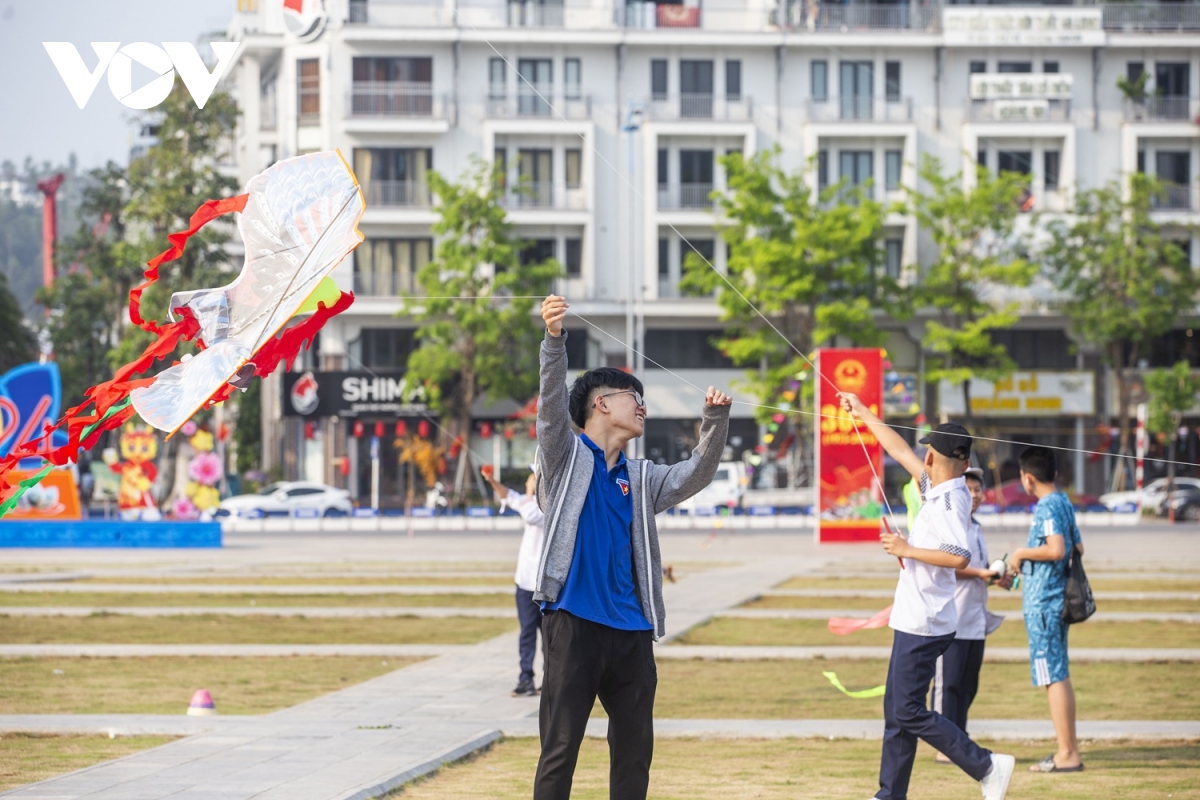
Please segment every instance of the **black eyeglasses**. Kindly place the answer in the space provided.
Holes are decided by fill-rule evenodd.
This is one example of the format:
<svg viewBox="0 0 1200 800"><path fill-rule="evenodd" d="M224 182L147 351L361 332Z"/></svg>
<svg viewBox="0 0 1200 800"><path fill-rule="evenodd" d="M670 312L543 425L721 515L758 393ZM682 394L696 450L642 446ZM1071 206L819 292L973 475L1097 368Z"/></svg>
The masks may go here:
<svg viewBox="0 0 1200 800"><path fill-rule="evenodd" d="M603 395L599 395L596 399L604 398L624 394L632 394L636 404L639 407L645 408L646 406L645 402L641 394L635 390L624 390Z"/></svg>

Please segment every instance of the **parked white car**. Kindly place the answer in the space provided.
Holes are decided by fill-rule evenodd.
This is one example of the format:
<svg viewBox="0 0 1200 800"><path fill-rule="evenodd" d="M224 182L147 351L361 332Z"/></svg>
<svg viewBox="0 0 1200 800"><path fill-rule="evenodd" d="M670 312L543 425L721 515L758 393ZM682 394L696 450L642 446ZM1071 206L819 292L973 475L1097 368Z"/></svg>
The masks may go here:
<svg viewBox="0 0 1200 800"><path fill-rule="evenodd" d="M1160 478L1148 484L1143 488L1142 507L1157 514L1166 500L1168 482L1166 478ZM1124 506L1138 505L1139 495L1137 490L1130 491L1112 492L1100 496L1098 501L1112 511ZM1185 477L1176 477L1174 481L1176 487L1194 487L1200 491L1200 479Z"/></svg>
<svg viewBox="0 0 1200 800"><path fill-rule="evenodd" d="M744 481L746 465L741 462L723 462L719 465L712 482L693 497L681 503L676 507L692 512L697 508L721 507L734 508L739 506L746 487Z"/></svg>
<svg viewBox="0 0 1200 800"><path fill-rule="evenodd" d="M239 495L220 501L217 516L238 515L244 512L258 511L264 514L294 513L298 509L314 509L323 516L350 515L354 509L348 491L317 483L298 481L294 482L281 482L270 484L256 494Z"/></svg>

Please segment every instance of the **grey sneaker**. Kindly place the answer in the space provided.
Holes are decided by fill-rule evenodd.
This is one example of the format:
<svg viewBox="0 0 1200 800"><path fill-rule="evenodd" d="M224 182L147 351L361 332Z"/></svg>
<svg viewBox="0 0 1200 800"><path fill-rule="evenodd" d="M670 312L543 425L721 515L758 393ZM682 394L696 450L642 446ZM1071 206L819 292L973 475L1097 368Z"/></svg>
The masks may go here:
<svg viewBox="0 0 1200 800"><path fill-rule="evenodd" d="M539 693L532 680L521 680L511 694L513 697L524 696L534 696Z"/></svg>
<svg viewBox="0 0 1200 800"><path fill-rule="evenodd" d="M1015 768L1015 759L1012 755L991 754L992 768L980 782L984 800L1004 800Z"/></svg>

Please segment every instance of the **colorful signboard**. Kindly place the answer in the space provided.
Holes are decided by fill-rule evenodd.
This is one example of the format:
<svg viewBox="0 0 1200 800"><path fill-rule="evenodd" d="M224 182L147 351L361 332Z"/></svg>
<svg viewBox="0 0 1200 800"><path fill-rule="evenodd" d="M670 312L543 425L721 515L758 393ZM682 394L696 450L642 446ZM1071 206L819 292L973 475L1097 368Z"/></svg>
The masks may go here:
<svg viewBox="0 0 1200 800"><path fill-rule="evenodd" d="M821 415L815 427L816 473L818 480L817 504L818 522L816 529L819 542L878 541L882 511L882 488L875 479L882 476L883 450L877 439L866 427L858 424L842 409L835 394L840 391L855 393L875 414L883 415L883 381L882 352L877 349L831 349L818 350L816 362L818 371L817 406Z"/></svg>
<svg viewBox="0 0 1200 800"><path fill-rule="evenodd" d="M0 376L0 458L16 448L42 436L44 428L58 417L61 404L61 382L57 364L50 362L44 364L32 363L19 366ZM5 520L80 519L81 511L77 486L72 469L55 469L38 485L24 495L13 510L5 516ZM12 477L15 483L41 470L44 462L39 456L21 460L21 472ZM66 444L66 433L55 432L53 446Z"/></svg>
<svg viewBox="0 0 1200 800"><path fill-rule="evenodd" d="M380 370L376 371L308 371L301 373L285 373L283 380L283 416L356 418L362 415L420 415L428 412L424 387L418 384L410 384L402 372Z"/></svg>
<svg viewBox="0 0 1200 800"><path fill-rule="evenodd" d="M969 389L972 415L978 417L1035 417L1090 416L1096 414L1095 381L1091 371L1029 371L1014 373L1009 377L995 383L979 379L971 379ZM939 412L953 416L965 416L964 396L961 384L951 384L943 380L939 385Z"/></svg>

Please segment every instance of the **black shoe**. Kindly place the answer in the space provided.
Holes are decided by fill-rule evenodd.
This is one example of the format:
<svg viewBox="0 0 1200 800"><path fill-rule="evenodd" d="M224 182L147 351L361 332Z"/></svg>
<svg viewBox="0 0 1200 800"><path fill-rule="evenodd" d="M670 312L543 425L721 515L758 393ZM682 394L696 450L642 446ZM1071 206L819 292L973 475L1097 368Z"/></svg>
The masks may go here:
<svg viewBox="0 0 1200 800"><path fill-rule="evenodd" d="M532 680L521 680L511 694L515 697L520 696L535 696L538 694L538 690L535 686Z"/></svg>

